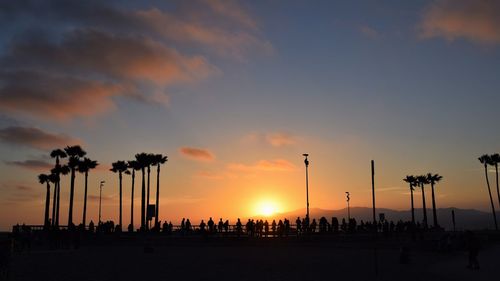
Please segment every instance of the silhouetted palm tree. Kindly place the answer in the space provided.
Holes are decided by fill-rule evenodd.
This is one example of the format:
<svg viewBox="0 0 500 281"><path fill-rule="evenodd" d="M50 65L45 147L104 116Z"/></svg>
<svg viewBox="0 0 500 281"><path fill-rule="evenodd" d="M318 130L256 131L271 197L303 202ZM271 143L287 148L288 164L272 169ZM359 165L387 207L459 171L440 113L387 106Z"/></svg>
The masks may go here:
<svg viewBox="0 0 500 281"><path fill-rule="evenodd" d="M422 192L423 210L423 222L424 228L427 228L428 224L427 215L426 205L425 194L424 185L430 183L427 181L427 177L424 175L416 176L418 185L420 185Z"/></svg>
<svg viewBox="0 0 500 281"><path fill-rule="evenodd" d="M160 166L163 164L167 162L168 157L161 154L156 154L154 157L153 165L157 165L157 181L156 200L156 207L155 226L159 225L158 224L159 210L159 201L160 173Z"/></svg>
<svg viewBox="0 0 500 281"><path fill-rule="evenodd" d="M70 170L68 166L66 165L62 165L62 167L59 163L56 167L51 170L51 173L56 175L57 183L57 198L54 199L58 202L56 202L56 207L55 220L56 220L55 224L52 224L56 227L59 227L60 207L60 176L69 174Z"/></svg>
<svg viewBox="0 0 500 281"><path fill-rule="evenodd" d="M54 193L53 191L54 195L55 195L56 191L55 193L55 188L57 184L58 184L60 180L59 175L56 174L52 172L51 173L49 176L49 181L52 183L54 188L53 187ZM55 217L51 218L54 219L54 218ZM55 196L53 197L55 198ZM50 206L49 207L50 209Z"/></svg>
<svg viewBox="0 0 500 281"><path fill-rule="evenodd" d="M133 228L134 224L134 195L135 175L135 171L141 169L141 167L138 161L134 160L130 160L132 161L128 161L128 168L132 171L131 174L132 179L131 194L131 214L130 223Z"/></svg>
<svg viewBox="0 0 500 281"><path fill-rule="evenodd" d="M155 155L148 152L146 160L147 170L147 196L146 211L150 203L150 169L152 164L153 166L155 159ZM146 225L146 229L149 229L149 225L147 224ZM147 216L147 211L146 214ZM147 221L145 222L147 223Z"/></svg>
<svg viewBox="0 0 500 281"><path fill-rule="evenodd" d="M415 177L411 175L407 175L403 180L409 184L411 197L411 210L412 220L412 224L415 224L414 204L413 194L414 188L416 186L417 182Z"/></svg>
<svg viewBox="0 0 500 281"><path fill-rule="evenodd" d="M60 170L61 168L60 163L60 159L65 157L66 159L67 155L64 150L59 149L55 149L51 151L50 156L56 160L55 168L55 172L57 176L58 181L55 185L54 190L54 194L52 218L52 225L54 226L58 226L59 224L59 217L60 189Z"/></svg>
<svg viewBox="0 0 500 281"><path fill-rule="evenodd" d="M128 167L127 163L124 161L119 161L112 163L112 167L110 170L115 173L118 173L119 177L119 223L121 229L122 227L122 173L126 171L127 171Z"/></svg>
<svg viewBox="0 0 500 281"><path fill-rule="evenodd" d="M49 216L50 196L50 184L49 175L45 174L39 174L38 177L40 184L46 184L46 200L45 204L44 221L44 229L48 229L49 223Z"/></svg>
<svg viewBox="0 0 500 281"><path fill-rule="evenodd" d="M69 206L68 221L68 227L71 227L73 224L73 209L74 189L75 177L76 177L75 173L77 169L80 162L80 158L85 156L86 152L78 145L73 146L68 146L64 149L67 155L69 156L68 165L71 171L71 175L70 196Z"/></svg>
<svg viewBox="0 0 500 281"><path fill-rule="evenodd" d="M498 169L498 165L500 162L500 154L496 153L490 156L492 165L494 165L496 174L496 184L497 194L499 205L500 207L500 195L499 184Z"/></svg>
<svg viewBox="0 0 500 281"><path fill-rule="evenodd" d="M80 173L84 173L85 177L84 198L84 203L83 212L82 223L85 228L86 224L86 218L87 202L88 172L92 169L96 168L98 164L99 163L86 157L82 160L81 160L78 166L78 170Z"/></svg>
<svg viewBox="0 0 500 281"><path fill-rule="evenodd" d="M495 225L495 229L498 230L498 226L497 221L496 214L492 197L489 181L488 173L487 168L489 167L487 166L492 164L491 157L488 155L483 155L478 158L478 159L484 166L485 174L490 201L493 215Z"/></svg>
<svg viewBox="0 0 500 281"><path fill-rule="evenodd" d="M145 169L149 160L148 159L148 154L146 153L140 153L135 155L136 160L138 163L140 167L142 174L142 179L141 200L141 229L143 232L146 228L146 226L145 219L146 219L145 212Z"/></svg>
<svg viewBox="0 0 500 281"><path fill-rule="evenodd" d="M441 181L443 177L438 174L434 174L428 173L427 176L427 180L431 185L432 198L433 216L434 227L436 228L439 226L437 218L436 207L435 198L434 185L440 181Z"/></svg>

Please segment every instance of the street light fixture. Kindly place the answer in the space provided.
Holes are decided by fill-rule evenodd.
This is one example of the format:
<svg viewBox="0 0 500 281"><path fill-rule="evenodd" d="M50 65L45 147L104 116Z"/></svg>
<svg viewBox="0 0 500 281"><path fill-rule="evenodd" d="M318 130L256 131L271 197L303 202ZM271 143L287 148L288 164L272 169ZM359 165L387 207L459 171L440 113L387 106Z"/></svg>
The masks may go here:
<svg viewBox="0 0 500 281"><path fill-rule="evenodd" d="M306 208L307 212L306 216L309 220L309 205L308 188L308 170L309 162L308 158L309 154L305 153L303 154L301 154L305 157L304 162L306 169Z"/></svg>
<svg viewBox="0 0 500 281"><path fill-rule="evenodd" d="M102 194L102 188L104 185L105 181L100 181L99 188L100 188L99 205L99 225L101 222L101 210Z"/></svg>
<svg viewBox="0 0 500 281"><path fill-rule="evenodd" d="M345 192L346 194L347 207L348 215L348 220L350 223L350 207L349 203L350 199L350 194L349 192Z"/></svg>

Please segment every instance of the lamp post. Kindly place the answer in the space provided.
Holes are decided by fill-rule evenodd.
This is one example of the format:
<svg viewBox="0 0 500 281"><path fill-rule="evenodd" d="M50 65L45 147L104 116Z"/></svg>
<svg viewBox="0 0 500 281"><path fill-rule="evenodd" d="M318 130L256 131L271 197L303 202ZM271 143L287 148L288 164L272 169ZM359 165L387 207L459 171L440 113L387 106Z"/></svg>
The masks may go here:
<svg viewBox="0 0 500 281"><path fill-rule="evenodd" d="M100 188L99 205L99 225L101 222L101 210L102 194L102 188L104 185L105 181L100 181L99 188Z"/></svg>
<svg viewBox="0 0 500 281"><path fill-rule="evenodd" d="M350 207L349 203L350 199L350 194L349 192L345 192L346 194L347 208L348 216L348 220L350 223Z"/></svg>
<svg viewBox="0 0 500 281"><path fill-rule="evenodd" d="M309 220L309 205L308 188L308 170L309 162L308 158L309 154L306 153L302 155L305 157L304 162L306 170L306 211L307 211L306 215Z"/></svg>

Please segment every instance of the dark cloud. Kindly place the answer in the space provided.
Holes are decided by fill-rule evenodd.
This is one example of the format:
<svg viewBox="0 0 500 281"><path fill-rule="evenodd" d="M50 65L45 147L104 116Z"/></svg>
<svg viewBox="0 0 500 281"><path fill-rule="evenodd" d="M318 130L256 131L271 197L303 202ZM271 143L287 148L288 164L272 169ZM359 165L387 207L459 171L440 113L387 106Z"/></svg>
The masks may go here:
<svg viewBox="0 0 500 281"><path fill-rule="evenodd" d="M0 73L0 109L8 112L19 113L25 113L45 118L52 117L62 119L75 116L90 116L97 113L101 113L115 107L112 97L119 94L118 93L123 87L116 84L103 82L59 74L55 75L50 74L40 71L16 71Z"/></svg>
<svg viewBox="0 0 500 281"><path fill-rule="evenodd" d="M0 23L10 43L0 60L0 108L5 111L57 119L89 116L102 113L116 108L116 97L125 97L144 102L157 103L168 103L167 87L177 83L192 83L221 72L207 60L207 54L215 54L244 61L246 55L255 50L267 52L272 50L270 43L260 38L256 21L235 2L205 1L171 3L168 10L148 5L144 9L108 1L31 1L0 2Z"/></svg>
<svg viewBox="0 0 500 281"><path fill-rule="evenodd" d="M67 135L61 134L57 134L46 132L40 129L33 127L22 127L13 126L1 129L0 130L0 141L9 144L20 145L43 150L48 150L52 149L56 147L63 147L67 145L79 144L82 142Z"/></svg>
<svg viewBox="0 0 500 281"><path fill-rule="evenodd" d="M22 161L6 161L5 164L32 170L39 171L45 170L48 171L52 168L53 168L53 164L40 160L26 160Z"/></svg>

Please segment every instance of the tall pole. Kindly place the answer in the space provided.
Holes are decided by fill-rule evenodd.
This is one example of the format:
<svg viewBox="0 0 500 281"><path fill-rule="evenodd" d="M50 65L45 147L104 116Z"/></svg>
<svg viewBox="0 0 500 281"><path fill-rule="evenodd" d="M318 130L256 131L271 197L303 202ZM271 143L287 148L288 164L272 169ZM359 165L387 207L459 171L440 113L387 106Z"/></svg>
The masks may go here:
<svg viewBox="0 0 500 281"><path fill-rule="evenodd" d="M308 157L310 155L306 154L303 154L304 158L305 156L304 164L305 162L306 172L306 208L307 214L306 212L306 217L309 218L309 205L308 188L308 168L309 164Z"/></svg>
<svg viewBox="0 0 500 281"><path fill-rule="evenodd" d="M377 228L378 228L376 219L375 198L375 184L374 177L375 173L374 160L371 160L371 170L372 190L372 199L373 213L374 233L374 261L375 273L375 277L378 278L378 271L379 273L378 264L378 258L377 237L377 232L378 232Z"/></svg>
<svg viewBox="0 0 500 281"><path fill-rule="evenodd" d="M348 220L350 223L350 207L349 203L350 199L350 194L349 192L345 192L346 194L347 208L348 216Z"/></svg>
<svg viewBox="0 0 500 281"><path fill-rule="evenodd" d="M372 199L373 217L373 221L375 225L375 227L377 223L376 218L375 199L375 184L374 179L375 171L374 164L374 160L371 160L371 171L372 189Z"/></svg>
<svg viewBox="0 0 500 281"><path fill-rule="evenodd" d="M99 224L101 221L101 210L102 194L102 188L105 182L106 181L101 181L99 186L100 190L99 203Z"/></svg>

